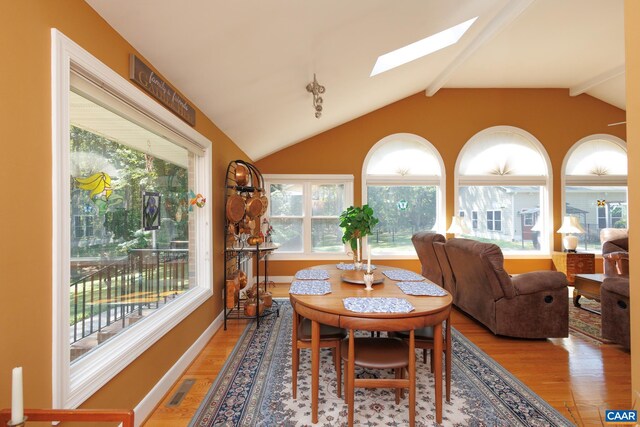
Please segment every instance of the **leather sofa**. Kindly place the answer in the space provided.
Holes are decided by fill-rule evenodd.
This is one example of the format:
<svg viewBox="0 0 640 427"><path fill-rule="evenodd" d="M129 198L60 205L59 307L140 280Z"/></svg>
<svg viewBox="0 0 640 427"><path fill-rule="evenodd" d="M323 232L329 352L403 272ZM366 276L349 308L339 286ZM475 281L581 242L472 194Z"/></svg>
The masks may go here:
<svg viewBox="0 0 640 427"><path fill-rule="evenodd" d="M561 272L549 271L539 271L526 273L511 277L504 269L504 257L498 245L460 238L453 238L443 243L444 237L439 235L443 238L434 237L430 239L436 258L420 256L421 261L427 259L429 271L435 271L434 262L440 267L442 286L452 294L454 305L483 324L495 334L523 338L568 337L568 283L565 275Z"/></svg>
<svg viewBox="0 0 640 427"><path fill-rule="evenodd" d="M602 337L630 349L630 316L629 293L629 268L628 235L626 229L603 229L601 233L604 277L601 287L601 293Z"/></svg>
<svg viewBox="0 0 640 427"><path fill-rule="evenodd" d="M411 239L421 264L421 274L428 279L439 286L443 287L443 279L442 270L437 260L434 247L434 243L444 243L446 240L444 236L440 234L432 232L419 232L414 234Z"/></svg>

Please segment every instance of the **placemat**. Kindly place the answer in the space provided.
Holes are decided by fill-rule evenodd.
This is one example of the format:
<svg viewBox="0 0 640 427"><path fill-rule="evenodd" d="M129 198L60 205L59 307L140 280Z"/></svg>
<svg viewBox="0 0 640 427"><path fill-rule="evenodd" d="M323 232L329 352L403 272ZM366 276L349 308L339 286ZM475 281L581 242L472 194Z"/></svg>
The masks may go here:
<svg viewBox="0 0 640 427"><path fill-rule="evenodd" d="M353 263L338 263L336 266L337 269L342 270L355 270L355 267ZM367 267L367 263L363 263L363 267L362 270L366 272ZM376 268L375 264L371 264L371 270L375 270Z"/></svg>
<svg viewBox="0 0 640 427"><path fill-rule="evenodd" d="M387 270L383 272L386 276L392 280L401 281L424 281L425 279L424 277L414 272L409 271L405 270Z"/></svg>
<svg viewBox="0 0 640 427"><path fill-rule="evenodd" d="M293 281L290 288L289 293L293 294L302 295L322 295L326 294L331 293L331 285L329 281L319 280L307 280L303 281Z"/></svg>
<svg viewBox="0 0 640 427"><path fill-rule="evenodd" d="M360 313L407 313L413 311L414 309L413 305L405 299L401 298L371 297L351 297L343 299L344 306L347 310Z"/></svg>
<svg viewBox="0 0 640 427"><path fill-rule="evenodd" d="M326 270L317 269L319 270L307 269L309 270L300 270L296 272L295 277L296 279L309 280L324 280L329 279L329 272Z"/></svg>
<svg viewBox="0 0 640 427"><path fill-rule="evenodd" d="M426 282L398 282L397 285L405 294L417 296L446 296L447 292L440 287L432 283Z"/></svg>

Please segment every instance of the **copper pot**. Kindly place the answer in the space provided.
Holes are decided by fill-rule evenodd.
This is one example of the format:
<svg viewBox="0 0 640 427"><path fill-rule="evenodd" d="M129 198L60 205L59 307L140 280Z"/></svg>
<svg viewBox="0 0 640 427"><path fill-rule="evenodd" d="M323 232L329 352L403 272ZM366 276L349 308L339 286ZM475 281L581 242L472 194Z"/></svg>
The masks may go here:
<svg viewBox="0 0 640 427"><path fill-rule="evenodd" d="M235 180L237 185L240 186L246 186L249 180L249 169L245 165L241 163L237 163L236 165L235 172Z"/></svg>
<svg viewBox="0 0 640 427"><path fill-rule="evenodd" d="M263 208L263 203L259 195L258 191L255 191L251 197L246 201L246 215L250 218L255 218L261 215Z"/></svg>
<svg viewBox="0 0 640 427"><path fill-rule="evenodd" d="M227 219L230 223L234 224L239 222L244 217L245 211L245 203L243 197L237 194L232 194L227 198L226 207L226 213Z"/></svg>

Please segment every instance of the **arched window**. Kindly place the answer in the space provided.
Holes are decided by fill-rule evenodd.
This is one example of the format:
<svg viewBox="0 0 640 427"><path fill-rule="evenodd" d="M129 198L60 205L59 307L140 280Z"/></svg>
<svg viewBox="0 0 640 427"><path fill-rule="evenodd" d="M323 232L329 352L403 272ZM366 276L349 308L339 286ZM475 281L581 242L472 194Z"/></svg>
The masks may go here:
<svg viewBox="0 0 640 427"><path fill-rule="evenodd" d="M462 149L456 164L457 213L462 217L466 236L497 244L505 252L537 251L546 253L550 251L550 235L551 231L549 218L550 206L550 164L547 153L540 142L532 135L521 129L508 126L499 126L483 130L471 138Z"/></svg>
<svg viewBox="0 0 640 427"><path fill-rule="evenodd" d="M444 164L440 155L435 147L422 137L412 134L400 133L387 136L374 145L367 155L363 167L363 203L369 204L380 221L368 241L375 255L396 255L403 256L415 254L411 239L415 232L425 230L444 231L444 191L445 181Z"/></svg>
<svg viewBox="0 0 640 427"><path fill-rule="evenodd" d="M579 235L579 250L600 251L601 247L599 236L601 228L627 228L627 159L626 144L622 139L609 135L599 134L584 138L576 143L565 156L563 169L564 209L563 215L576 216L586 232Z"/></svg>

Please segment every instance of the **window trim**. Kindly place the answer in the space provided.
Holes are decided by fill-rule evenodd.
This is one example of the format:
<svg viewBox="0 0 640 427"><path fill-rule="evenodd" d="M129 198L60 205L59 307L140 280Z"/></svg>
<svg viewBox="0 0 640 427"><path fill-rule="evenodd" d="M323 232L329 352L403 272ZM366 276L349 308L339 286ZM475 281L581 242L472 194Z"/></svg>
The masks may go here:
<svg viewBox="0 0 640 427"><path fill-rule="evenodd" d="M199 238L195 244L197 259L196 283L194 288L158 312L133 325L128 329L131 333L123 333L105 343L70 366L69 345L69 298L70 210L68 200L70 187L69 180L69 98L72 70L100 85L131 110L149 120L154 120L164 134L191 143L194 152L199 148L203 152L195 177L196 187L204 194L211 194L211 167L212 163L211 142L125 79L53 27L51 31L52 68L52 302L52 407L57 408L75 408L97 391L213 295L212 280L211 204L195 211Z"/></svg>
<svg viewBox="0 0 640 427"><path fill-rule="evenodd" d="M436 198L437 207L436 212L437 218L435 228L436 232L444 234L446 229L446 171L444 162L442 156L437 148L429 141L425 138L419 135L410 133L396 133L387 136L381 139L370 148L363 162L361 174L361 178L362 203L366 204L368 200L368 185L383 186L414 186L418 185L429 186L438 186L438 190ZM440 166L441 175L411 175L407 176L387 175L368 175L367 170L369 162L375 151L384 145L398 140L402 139L422 144L433 152L436 156ZM417 259L417 254L387 253L379 257L386 259ZM366 237L364 244L369 244Z"/></svg>
<svg viewBox="0 0 640 427"><path fill-rule="evenodd" d="M353 187L354 176L346 174L262 174L268 199L271 204L269 189L271 184L302 184L304 193L303 208L303 216L277 217L280 218L302 218L303 222L303 251L299 252L289 252L275 251L269 256L271 260L333 260L337 259L344 260L352 259L346 255L346 244L344 252L312 252L311 231L311 224L312 218L320 219L324 216L312 216L311 195L311 185L334 184L345 184L345 209L349 206L353 205ZM265 216L270 220L270 216Z"/></svg>
<svg viewBox="0 0 640 427"><path fill-rule="evenodd" d="M616 136L608 134L594 134L585 137L577 141L568 151L563 160L561 171L561 195L562 217L566 216L566 187L577 186L595 186L599 187L616 186L622 186L627 187L627 210L629 201L628 190L628 176L617 175L593 176L567 176L566 171L567 165L570 158L578 147L593 140L606 140L620 146L627 154L628 160L628 149L626 141ZM600 254L602 249L594 252ZM630 221L629 214L626 221ZM597 212L595 217L599 219Z"/></svg>
<svg viewBox="0 0 640 427"><path fill-rule="evenodd" d="M548 225L546 231L541 233L542 242L546 241L546 245L541 245L540 251L515 251L503 250L504 257L508 259L527 258L546 258L553 252L553 234L554 230L553 221L553 168L547 151L542 143L532 134L521 128L505 125L501 125L483 129L471 137L461 149L455 163L454 174L454 212L459 211L459 186L541 186L541 201L540 212L543 217L543 224ZM462 159L470 146L479 138L488 133L495 133L498 132L512 132L525 138L535 146L544 160L546 167L546 176L484 176L477 176L473 175L461 176L459 171Z"/></svg>

